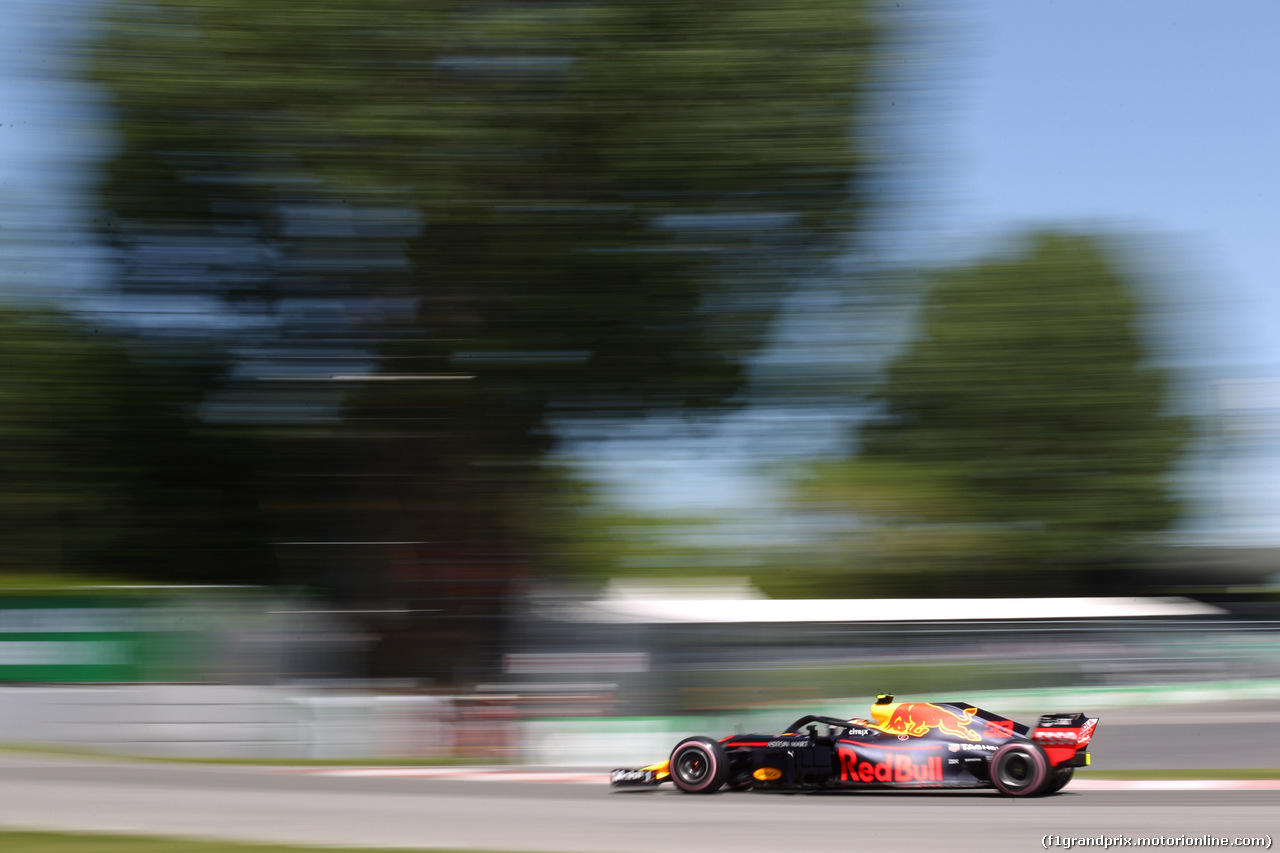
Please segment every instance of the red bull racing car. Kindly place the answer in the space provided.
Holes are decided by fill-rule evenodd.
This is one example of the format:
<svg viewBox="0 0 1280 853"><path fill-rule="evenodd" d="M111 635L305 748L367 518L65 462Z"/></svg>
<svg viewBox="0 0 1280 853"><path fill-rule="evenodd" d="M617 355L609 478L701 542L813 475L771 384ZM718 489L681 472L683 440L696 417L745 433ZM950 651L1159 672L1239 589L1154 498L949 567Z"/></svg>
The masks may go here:
<svg viewBox="0 0 1280 853"><path fill-rule="evenodd" d="M813 790L879 788L992 788L1007 796L1030 797L1054 793L1070 782L1075 769L1091 763L1087 750L1099 720L1080 713L1043 715L1034 728L960 702L924 703L895 703L893 695L883 694L872 707L872 719L842 719L813 715L802 717L778 735L741 734L723 738L689 737L677 744L668 760L642 768L613 770L611 784L615 787L654 787L668 781L685 793L712 793L726 786L731 789Z"/></svg>

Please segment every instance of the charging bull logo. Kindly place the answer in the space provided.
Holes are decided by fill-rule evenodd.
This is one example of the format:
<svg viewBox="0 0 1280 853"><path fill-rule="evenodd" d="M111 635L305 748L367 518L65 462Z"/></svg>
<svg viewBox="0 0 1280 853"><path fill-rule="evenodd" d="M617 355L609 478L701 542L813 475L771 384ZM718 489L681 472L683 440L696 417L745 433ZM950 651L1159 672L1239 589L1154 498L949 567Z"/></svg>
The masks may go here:
<svg viewBox="0 0 1280 853"><path fill-rule="evenodd" d="M887 732L915 737L924 736L931 730L936 728L946 734L974 741L981 741L981 735L968 727L977 708L967 708L962 715L930 703L904 703L896 706L887 720L882 723L881 728Z"/></svg>

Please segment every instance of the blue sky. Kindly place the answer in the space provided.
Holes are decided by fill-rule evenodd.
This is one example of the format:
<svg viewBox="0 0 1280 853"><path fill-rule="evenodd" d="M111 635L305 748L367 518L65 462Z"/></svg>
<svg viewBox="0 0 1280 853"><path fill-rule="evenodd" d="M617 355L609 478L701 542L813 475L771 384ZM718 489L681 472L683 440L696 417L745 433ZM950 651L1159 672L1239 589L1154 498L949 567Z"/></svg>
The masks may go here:
<svg viewBox="0 0 1280 853"><path fill-rule="evenodd" d="M1265 0L1207 3L1196 0L974 0L965 76L956 100L954 161L949 171L958 214L950 227L981 232L1028 220L1104 221L1122 228L1165 235L1210 296L1233 304L1236 326L1222 343L1221 359L1274 360L1280 244L1274 233L1280 218L1280 112L1275 105L1275 87L1280 78L1280 4Z"/></svg>
<svg viewBox="0 0 1280 853"><path fill-rule="evenodd" d="M911 153L927 179L912 188L916 215L902 240L906 254L939 262L989 251L1002 235L1036 225L1076 227L1120 235L1156 309L1151 325L1165 362L1182 369L1185 399L1231 442L1191 460L1183 482L1198 511L1185 537L1243 545L1280 544L1280 379L1280 315L1280 242L1272 233L1280 223L1280 114L1270 95L1280 76L1280 3L1264 0L1212 4L1197 0L971 0L965 4L938 2L936 54L920 72L930 84L913 105ZM813 446L835 439L831 422L818 417L806 426L777 413L748 412L715 437L665 444L626 437L602 448L606 464L627 466L637 476L621 479L623 492L650 507L679 503L694 509L718 504L744 506L771 496L742 472L769 437L807 430ZM818 317L830 326L839 308L820 306L796 324L804 336Z"/></svg>
<svg viewBox="0 0 1280 853"><path fill-rule="evenodd" d="M927 255L964 254L1013 229L1036 223L1064 223L1127 232L1164 301L1160 319L1170 361L1195 368L1193 393L1203 404L1225 403L1232 450L1201 459L1189 483L1204 500L1204 531L1236 542L1280 544L1280 382L1268 381L1280 375L1280 240L1272 233L1280 223L1280 113L1272 93L1280 77L1280 3L1272 0L972 0L939 4L951 39L937 47L945 74L926 99L936 111L927 124L928 183L912 243ZM83 226L86 182L110 141L97 120L104 113L93 91L60 76L68 55L53 46L81 30L90 0L0 0L0 249L7 291L33 295L91 291L99 267ZM753 413L736 429L698 442L665 443L636 436L599 449L603 461L620 466L619 491L639 503L709 507L755 501L762 492L740 469L762 437L796 426L771 422L777 414ZM834 440L832 427L815 421L812 434ZM811 312L831 324L830 306L817 305Z"/></svg>
<svg viewBox="0 0 1280 853"><path fill-rule="evenodd" d="M1280 544L1280 357L1280 130L1274 90L1280 81L1280 3L1262 0L1209 3L1192 0L974 0L952 127L954 146L943 169L950 197L942 230L960 242L1028 222L1047 221L1098 224L1141 237L1142 264L1157 286L1170 361L1193 369L1194 392L1232 441L1225 450L1201 461L1191 486L1203 501L1203 532L1239 544Z"/></svg>
<svg viewBox="0 0 1280 853"><path fill-rule="evenodd" d="M75 40L87 33L94 0L0 0L0 149L0 296L24 302L84 298L102 279L101 253L95 248L86 228L91 215L87 202L95 163L108 151L110 132L101 120L105 115L101 97L93 88L77 80L71 65Z"/></svg>

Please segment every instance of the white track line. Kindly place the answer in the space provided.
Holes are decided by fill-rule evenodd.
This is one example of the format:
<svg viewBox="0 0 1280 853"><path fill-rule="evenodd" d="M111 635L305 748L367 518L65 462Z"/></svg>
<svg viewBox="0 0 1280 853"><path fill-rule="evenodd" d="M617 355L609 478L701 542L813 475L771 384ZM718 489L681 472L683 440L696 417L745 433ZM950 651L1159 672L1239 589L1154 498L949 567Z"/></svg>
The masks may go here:
<svg viewBox="0 0 1280 853"><path fill-rule="evenodd" d="M608 773L600 772L533 770L526 771L495 768L433 767L412 768L390 767L363 767L359 768L310 768L288 771L314 775L355 778L422 778L479 781L592 784L607 785L610 778ZM1280 790L1280 779L1199 780L1191 779L1130 780L1077 778L1068 785L1068 790L1083 791L1197 791L1220 790Z"/></svg>

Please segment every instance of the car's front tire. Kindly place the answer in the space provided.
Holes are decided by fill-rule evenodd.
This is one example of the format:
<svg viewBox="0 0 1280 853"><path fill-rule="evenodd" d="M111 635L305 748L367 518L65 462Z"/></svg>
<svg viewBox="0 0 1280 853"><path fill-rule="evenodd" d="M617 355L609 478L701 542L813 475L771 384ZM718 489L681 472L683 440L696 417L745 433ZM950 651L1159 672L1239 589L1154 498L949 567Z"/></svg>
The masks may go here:
<svg viewBox="0 0 1280 853"><path fill-rule="evenodd" d="M729 772L729 760L726 752L719 742L707 737L692 737L684 740L672 751L669 766L670 778L675 786L685 793L712 793L721 788L727 780Z"/></svg>
<svg viewBox="0 0 1280 853"><path fill-rule="evenodd" d="M1001 746L993 755L990 766L990 779L995 788L1007 796L1020 797L1040 796L1048 792L1053 780L1052 774L1053 770L1044 751L1034 743L1012 742Z"/></svg>

